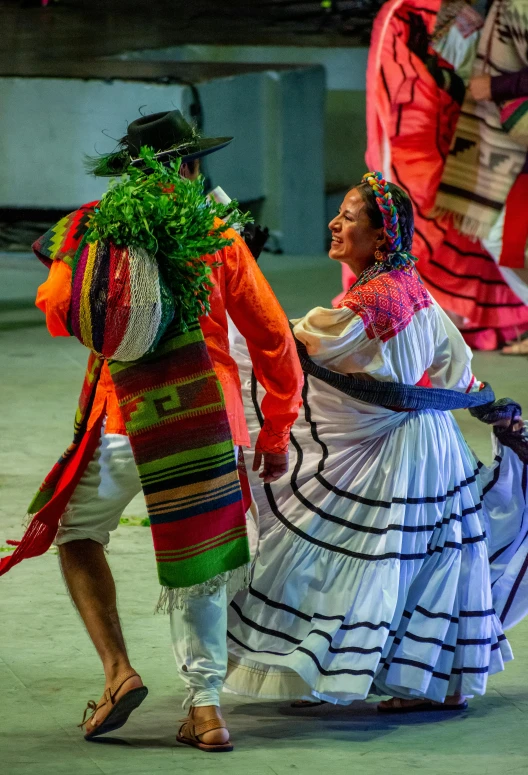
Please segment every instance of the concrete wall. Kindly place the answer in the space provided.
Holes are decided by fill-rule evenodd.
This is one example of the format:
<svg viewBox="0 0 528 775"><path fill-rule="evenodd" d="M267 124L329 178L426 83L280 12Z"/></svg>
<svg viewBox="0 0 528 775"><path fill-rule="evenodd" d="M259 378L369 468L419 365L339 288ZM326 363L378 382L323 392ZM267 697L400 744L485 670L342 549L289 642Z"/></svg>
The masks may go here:
<svg viewBox="0 0 528 775"><path fill-rule="evenodd" d="M366 141L366 92L357 90L336 90L327 92L326 98L325 119L326 140L325 145L325 180L330 191L340 188L349 186L358 181L366 170L365 163Z"/></svg>
<svg viewBox="0 0 528 775"><path fill-rule="evenodd" d="M356 180L365 172L364 156L366 148L365 87L368 49L363 47L271 46L226 46L190 44L183 46L127 52L120 55L119 59L132 61L221 62L318 64L325 69L327 90L325 110L325 182L329 191L345 187L352 181ZM309 122L309 113L304 119Z"/></svg>
<svg viewBox="0 0 528 775"><path fill-rule="evenodd" d="M240 201L263 200L262 218L273 233L279 247L290 253L316 253L323 249L325 229L323 144L324 140L324 71L320 66L276 70L265 70L203 80L196 84L204 116L203 133L210 136L234 136L235 140L227 148L205 159L205 171L213 185L221 185L230 196ZM73 209L83 203L100 197L107 185L106 181L84 174L83 156L109 152L115 148L116 140L126 133L127 122L137 117L139 107L143 114L177 108L188 114L194 98L191 87L176 84L112 79L49 78L0 78L0 153L3 165L0 180L0 207Z"/></svg>
<svg viewBox="0 0 528 775"><path fill-rule="evenodd" d="M0 207L69 208L100 197L108 182L85 174L83 163L85 153L92 156L114 150L117 139L126 134L127 123L140 115L138 109L145 114L176 108L188 114L193 97L190 87L119 80L112 81L47 78L0 78L0 157L5 161L0 181ZM204 132L213 136L235 136L234 142L220 153L206 159L207 172L213 182L227 188L232 196L247 201L264 196L262 103L265 77L260 74L248 74L230 78L219 79L201 84L199 90L206 118ZM241 115L241 94L244 101Z"/></svg>
<svg viewBox="0 0 528 775"><path fill-rule="evenodd" d="M255 45L257 46L188 44L182 46L124 52L116 58L122 60L174 61L183 62L221 62L323 65L326 71L328 90L364 90L368 47L340 47Z"/></svg>
<svg viewBox="0 0 528 775"><path fill-rule="evenodd" d="M2 161L2 173L0 177L0 207L43 208L73 208L100 197L106 188L106 182L85 174L83 164L84 154L94 155L111 151L116 145L114 138L119 138L126 133L127 121L138 116L138 106L144 106L144 112L167 110L167 104L185 108L191 95L186 87L127 82L47 78L0 78L0 157Z"/></svg>

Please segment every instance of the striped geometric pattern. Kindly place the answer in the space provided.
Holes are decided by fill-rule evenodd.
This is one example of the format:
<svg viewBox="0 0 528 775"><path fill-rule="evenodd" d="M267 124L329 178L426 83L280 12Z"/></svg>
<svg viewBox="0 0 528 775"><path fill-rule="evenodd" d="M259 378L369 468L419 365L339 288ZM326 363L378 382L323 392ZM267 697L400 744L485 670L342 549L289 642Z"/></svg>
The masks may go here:
<svg viewBox="0 0 528 775"><path fill-rule="evenodd" d="M97 202L92 202L67 215L60 220L35 242L32 247L39 259L50 268L52 261L59 258L71 267L73 266L76 253L83 238Z"/></svg>
<svg viewBox="0 0 528 775"><path fill-rule="evenodd" d="M521 98L509 101L501 108L501 121L504 129L514 141L525 147L528 147L528 99L524 98Z"/></svg>
<svg viewBox="0 0 528 775"><path fill-rule="evenodd" d="M516 141L503 125L498 107L493 101L475 102L467 92L438 192L434 214L450 212L458 229L471 237L486 238L500 213L510 190L525 161L526 149ZM480 39L473 75L497 75L516 72L528 65L526 46L514 45L513 40L523 40L528 29L528 14L524 0L509 0L509 2L494 2L488 14Z"/></svg>
<svg viewBox="0 0 528 775"><path fill-rule="evenodd" d="M151 524L160 582L164 587L177 588L202 584L215 576L236 569L250 561L244 510L233 445L220 384L213 369L198 321L187 333L181 333L173 328L169 330L154 353L135 363L110 361L109 366L140 476Z"/></svg>
<svg viewBox="0 0 528 775"><path fill-rule="evenodd" d="M124 361L136 361L156 346L175 313L172 297L159 272L157 261L143 250L117 246L110 242L96 241L89 243L84 240L75 256L73 267L71 314L71 324L74 335L88 348L106 357Z"/></svg>

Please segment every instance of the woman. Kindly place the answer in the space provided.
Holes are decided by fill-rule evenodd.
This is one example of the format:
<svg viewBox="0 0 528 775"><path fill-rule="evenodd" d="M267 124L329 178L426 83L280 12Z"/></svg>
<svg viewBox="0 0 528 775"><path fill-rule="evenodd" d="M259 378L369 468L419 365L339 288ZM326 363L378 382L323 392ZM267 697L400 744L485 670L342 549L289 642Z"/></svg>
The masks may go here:
<svg viewBox="0 0 528 775"><path fill-rule="evenodd" d="M450 413L436 410L400 411L367 402L369 389L387 389L386 405L396 405L402 385L432 385L467 401L480 400L480 384L471 373L471 354L458 331L430 296L415 271L411 254L413 227L412 205L402 190L372 173L346 195L337 217L331 222L332 242L329 256L346 264L359 278L337 310L316 308L294 323L294 333L312 365L303 390L304 410L293 429L292 446L295 450L291 478L253 490L260 513L260 543L249 590L237 596L230 609L229 634L230 668L227 683L229 690L253 696L327 701L343 705L373 693L397 697L380 708L390 711L439 707L458 710L465 706L465 696L485 693L487 675L501 670L512 654L502 629L525 615L521 597L510 591L523 589L522 563L526 555L520 537L525 501L520 462L509 449L497 448L495 463L488 469L475 460ZM258 392L242 342L234 348L246 394L246 410L253 438L261 422ZM364 386L365 400L359 400L327 382L330 373L334 382ZM438 395L438 391L421 390L420 396ZM488 552L498 557L490 569Z"/></svg>
<svg viewBox="0 0 528 775"><path fill-rule="evenodd" d="M374 20L367 69L367 144L366 162L369 168L381 169L387 179L396 179L410 195L416 208L425 213L432 208L457 118L464 89L461 77L467 77L468 66L474 55L482 18L463 0L387 0ZM347 265L342 266L343 289L345 293L355 279Z"/></svg>
<svg viewBox="0 0 528 775"><path fill-rule="evenodd" d="M495 262L503 278L523 302L528 306L528 268L525 268L528 234L528 224L524 204L528 190L528 158L526 152L527 132L515 135L525 118L516 126L514 110L525 111L528 92L528 56L526 50L527 21L524 2L517 0L495 0L487 17L466 101L463 106L452 148L438 195L438 207L452 213L457 229L471 236L476 235ZM503 350L507 354L528 354L528 338ZM503 127L513 123L513 134L507 134Z"/></svg>
<svg viewBox="0 0 528 775"><path fill-rule="evenodd" d="M420 273L428 289L461 329L466 340L473 348L493 349L528 328L528 307L510 285L486 247L460 231L445 214L431 215L460 112L460 105L464 96L461 82L468 80L481 26L478 15L465 3L410 0L390 0L381 10L374 25L367 74L367 166L382 169L386 177L400 184L412 198L416 220L415 251L420 260Z"/></svg>

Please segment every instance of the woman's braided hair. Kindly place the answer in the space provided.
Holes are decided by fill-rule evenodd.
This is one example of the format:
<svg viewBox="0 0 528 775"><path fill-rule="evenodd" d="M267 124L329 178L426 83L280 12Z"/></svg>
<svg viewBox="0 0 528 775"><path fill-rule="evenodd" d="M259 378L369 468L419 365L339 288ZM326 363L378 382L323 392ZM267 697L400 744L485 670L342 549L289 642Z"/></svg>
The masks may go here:
<svg viewBox="0 0 528 775"><path fill-rule="evenodd" d="M363 177L361 182L357 187L366 205L366 212L374 228L384 228L387 244L387 257L385 262L395 269L410 269L418 259L411 254L414 232L414 217L411 200L405 192L398 186L384 180L380 172L368 172Z"/></svg>

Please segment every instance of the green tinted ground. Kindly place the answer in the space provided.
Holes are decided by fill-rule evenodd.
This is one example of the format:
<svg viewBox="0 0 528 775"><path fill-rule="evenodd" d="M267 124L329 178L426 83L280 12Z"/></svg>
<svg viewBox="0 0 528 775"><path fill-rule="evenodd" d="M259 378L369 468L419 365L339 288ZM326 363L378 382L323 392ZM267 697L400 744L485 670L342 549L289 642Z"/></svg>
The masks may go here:
<svg viewBox="0 0 528 775"><path fill-rule="evenodd" d="M490 678L487 696L473 700L469 712L456 717L427 716L389 719L377 716L372 702L358 704L339 711L327 706L295 714L286 704L225 697L224 708L236 747L236 753L218 758L175 745L174 735L185 691L175 674L167 620L151 613L158 594L149 530L138 524L144 512L140 498L127 509L129 524L123 524L112 541L109 558L117 580L123 624L133 662L151 691L148 699L115 738L99 744L84 742L77 727L87 699L98 699L102 690L100 665L66 594L53 551L19 566L0 581L0 773L7 775L90 775L126 773L133 775L168 775L177 772L196 772L202 775L278 775L336 773L383 774L417 772L438 775L453 772L469 775L528 773L528 623L521 624L509 634L517 658L504 673ZM45 474L71 438L72 422L86 354L74 340L51 340L29 301L44 272L34 261L13 254L0 259L0 390L3 410L0 417L0 540L18 537L26 505ZM327 304L339 285L339 269L323 257L262 256L262 266L290 316L298 315L317 304ZM480 379L491 379L497 392L526 399L527 359L506 359L495 354L477 354L475 370ZM488 430L461 413L461 424L471 444L484 459L489 459Z"/></svg>

